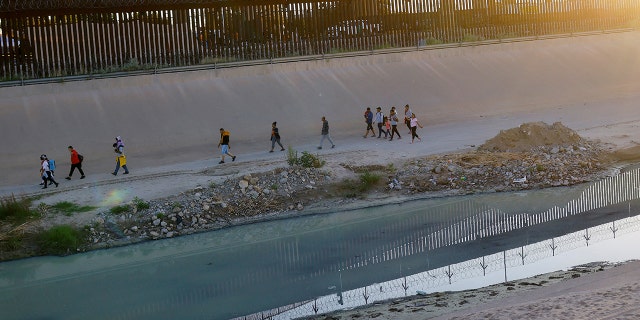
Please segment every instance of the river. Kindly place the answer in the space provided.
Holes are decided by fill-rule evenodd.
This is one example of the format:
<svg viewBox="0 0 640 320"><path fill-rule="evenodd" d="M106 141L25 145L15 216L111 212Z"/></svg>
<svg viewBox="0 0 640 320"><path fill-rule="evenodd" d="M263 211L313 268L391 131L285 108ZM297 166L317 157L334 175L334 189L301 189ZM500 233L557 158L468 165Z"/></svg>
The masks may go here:
<svg viewBox="0 0 640 320"><path fill-rule="evenodd" d="M609 258L616 261L640 257L635 248L639 237L640 171L635 169L598 182L579 186L513 193L499 193L412 201L405 203L246 225L217 231L61 257L38 257L0 263L0 319L229 319L276 309L281 318L290 318L386 298L399 294L415 294L417 290L432 291L480 285L484 280L460 287L465 280L494 278L498 282L547 271L538 262L582 252L561 265L570 266L597 256L582 249L598 248L597 243L610 242L623 253ZM533 266L526 273L518 269L523 266Z"/></svg>

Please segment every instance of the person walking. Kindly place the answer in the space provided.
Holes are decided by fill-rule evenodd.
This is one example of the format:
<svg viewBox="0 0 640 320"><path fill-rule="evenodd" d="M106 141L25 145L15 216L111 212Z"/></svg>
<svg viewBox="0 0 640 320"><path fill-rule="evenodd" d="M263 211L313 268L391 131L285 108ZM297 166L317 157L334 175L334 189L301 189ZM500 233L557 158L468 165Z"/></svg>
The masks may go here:
<svg viewBox="0 0 640 320"><path fill-rule="evenodd" d="M70 153L71 157L70 162L71 160L71 166L69 174L65 179L67 180L71 180L71 177L75 169L77 168L81 175L80 179L84 179L85 175L82 169L82 160L83 160L82 156L78 154L78 153L72 146L68 146L68 149Z"/></svg>
<svg viewBox="0 0 640 320"><path fill-rule="evenodd" d="M387 137L387 133L384 129L383 131L384 121L384 116L381 110L381 107L377 107L376 109L377 111L375 115L375 120L374 120L376 123L379 131L378 138L381 138L381 136L384 132L385 136L385 140L388 136Z"/></svg>
<svg viewBox="0 0 640 320"><path fill-rule="evenodd" d="M409 130L409 134L411 134L411 128L410 121L412 113L411 109L410 111L410 107L407 103L404 108L404 122Z"/></svg>
<svg viewBox="0 0 640 320"><path fill-rule="evenodd" d="M329 126L328 122L324 116L322 118L322 123L323 123L321 132L322 138L321 136L320 145L316 148L321 149L322 149L323 143L325 139L328 139L331 144L332 144L331 148L332 148L336 147L330 136L329 131Z"/></svg>
<svg viewBox="0 0 640 320"><path fill-rule="evenodd" d="M371 137L375 137L375 133L372 125L373 121L373 114L370 108L371 107L367 107L365 112L364 115L366 125L366 131L364 136L362 137L365 138L368 136L369 131L371 131L372 135Z"/></svg>
<svg viewBox="0 0 640 320"><path fill-rule="evenodd" d="M229 143L230 137L230 132L226 131L222 128L220 128L220 140L217 148L221 148L221 161L218 163L221 164L225 163L225 155L227 155L231 157L233 162L234 160L235 162L236 156L229 152L230 147Z"/></svg>
<svg viewBox="0 0 640 320"><path fill-rule="evenodd" d="M395 110L393 109L392 109L390 114L389 119L391 126L391 136L389 141L392 141L395 133L396 134L397 134L399 140L401 137L397 128L398 121L399 121Z"/></svg>
<svg viewBox="0 0 640 320"><path fill-rule="evenodd" d="M391 130L390 132L391 126L388 116L384 116L383 121L384 121L385 129L385 140L390 134L391 136Z"/></svg>
<svg viewBox="0 0 640 320"><path fill-rule="evenodd" d="M278 128L277 127L277 122L274 121L272 124L271 137L272 146L270 152L274 152L274 148L276 143L281 147L281 150L279 151L284 151L285 149L281 143L280 141L281 137L280 137Z"/></svg>
<svg viewBox="0 0 640 320"><path fill-rule="evenodd" d="M112 171L112 175L116 176L118 172L120 167L121 167L126 171L122 174L129 174L129 171L127 167L127 160L124 151L124 144L120 136L118 136L114 139L117 141L113 144L114 150L116 154L116 166L113 172Z"/></svg>
<svg viewBox="0 0 640 320"><path fill-rule="evenodd" d="M40 174L42 178L44 187L43 185L42 189L43 189L47 188L48 182L55 184L56 188L58 187L59 183L58 183L54 180L53 175L50 168L48 159L46 155L42 154L40 157L41 162L40 167Z"/></svg>
<svg viewBox="0 0 640 320"><path fill-rule="evenodd" d="M416 130L417 128L415 127L420 126L418 127L423 128L423 126L419 123L417 118L416 118L415 114L412 113L410 120L411 132L412 136L411 143L415 142L414 141L414 138L418 138L419 141L421 141L421 138L417 135Z"/></svg>

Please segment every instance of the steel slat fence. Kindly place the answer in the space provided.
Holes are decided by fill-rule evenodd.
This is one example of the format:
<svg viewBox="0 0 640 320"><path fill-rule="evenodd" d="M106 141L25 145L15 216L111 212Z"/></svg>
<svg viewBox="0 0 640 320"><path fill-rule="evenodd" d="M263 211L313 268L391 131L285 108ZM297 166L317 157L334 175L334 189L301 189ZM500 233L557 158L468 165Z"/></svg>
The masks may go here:
<svg viewBox="0 0 640 320"><path fill-rule="evenodd" d="M0 75L3 80L35 79L149 69L327 54L344 52L422 46L449 43L633 28L640 26L640 0L424 0L254 1L154 0L84 1L0 0Z"/></svg>

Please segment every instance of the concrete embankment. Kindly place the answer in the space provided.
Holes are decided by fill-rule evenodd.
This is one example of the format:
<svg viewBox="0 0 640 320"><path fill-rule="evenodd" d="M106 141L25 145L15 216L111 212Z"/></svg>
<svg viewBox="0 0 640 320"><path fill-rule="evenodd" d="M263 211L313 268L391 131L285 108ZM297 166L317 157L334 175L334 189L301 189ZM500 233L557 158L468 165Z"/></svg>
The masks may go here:
<svg viewBox="0 0 640 320"><path fill-rule="evenodd" d="M400 109L408 103L424 124L428 125L520 112L547 110L552 113L559 106L632 94L640 89L640 31L628 32L365 56L247 67L15 87L0 89L0 118L2 187L36 183L38 179L39 155L45 153L58 161L58 180L65 176L68 169L67 145L72 145L85 155L87 171L105 173L113 170L114 159L111 145L118 134L124 137L129 156L138 168L171 164L216 157L220 126L231 131L232 151L243 153L269 150L270 122L277 121L286 144L310 149L319 139L322 115L329 119L333 137L364 134L363 111L366 106L382 106L386 113L392 105Z"/></svg>

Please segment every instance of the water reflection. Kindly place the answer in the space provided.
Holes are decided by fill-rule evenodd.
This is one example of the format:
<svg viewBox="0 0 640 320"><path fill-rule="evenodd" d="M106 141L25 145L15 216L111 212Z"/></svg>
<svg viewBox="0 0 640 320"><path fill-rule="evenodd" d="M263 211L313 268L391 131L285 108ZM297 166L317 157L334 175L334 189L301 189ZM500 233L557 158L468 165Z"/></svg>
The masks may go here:
<svg viewBox="0 0 640 320"><path fill-rule="evenodd" d="M397 288L407 292L418 286L414 274L431 281L456 283L460 274L476 275L477 269L457 267L461 262L482 259L483 272L493 274L501 260L528 264L537 256L556 255L571 247L575 241L567 243L563 238L568 233L583 232L584 243L597 241L596 226L635 216L638 209L640 171L633 170L597 183L571 188L417 201L402 204L250 225L224 230L65 257L44 257L0 263L0 319L84 319L88 318L121 319L181 318L198 319L227 319L302 301L295 310L310 309L305 300L318 301L317 297L341 295L341 303L351 301L347 293L365 287L368 293L382 286L385 293ZM539 254L529 246L544 242L541 248L554 247ZM614 230L622 230L623 222L615 222ZM369 288L372 283L385 284Z"/></svg>
<svg viewBox="0 0 640 320"><path fill-rule="evenodd" d="M640 240L640 216L633 216L550 239L509 250L473 259L379 283L320 297L314 299L243 317L243 319L261 319L268 315L275 319L289 319L360 306L384 300L422 293L465 290L483 287L502 282L530 277L543 273L564 270L576 265L598 261L625 261L631 259L640 259L640 253L632 249Z"/></svg>

